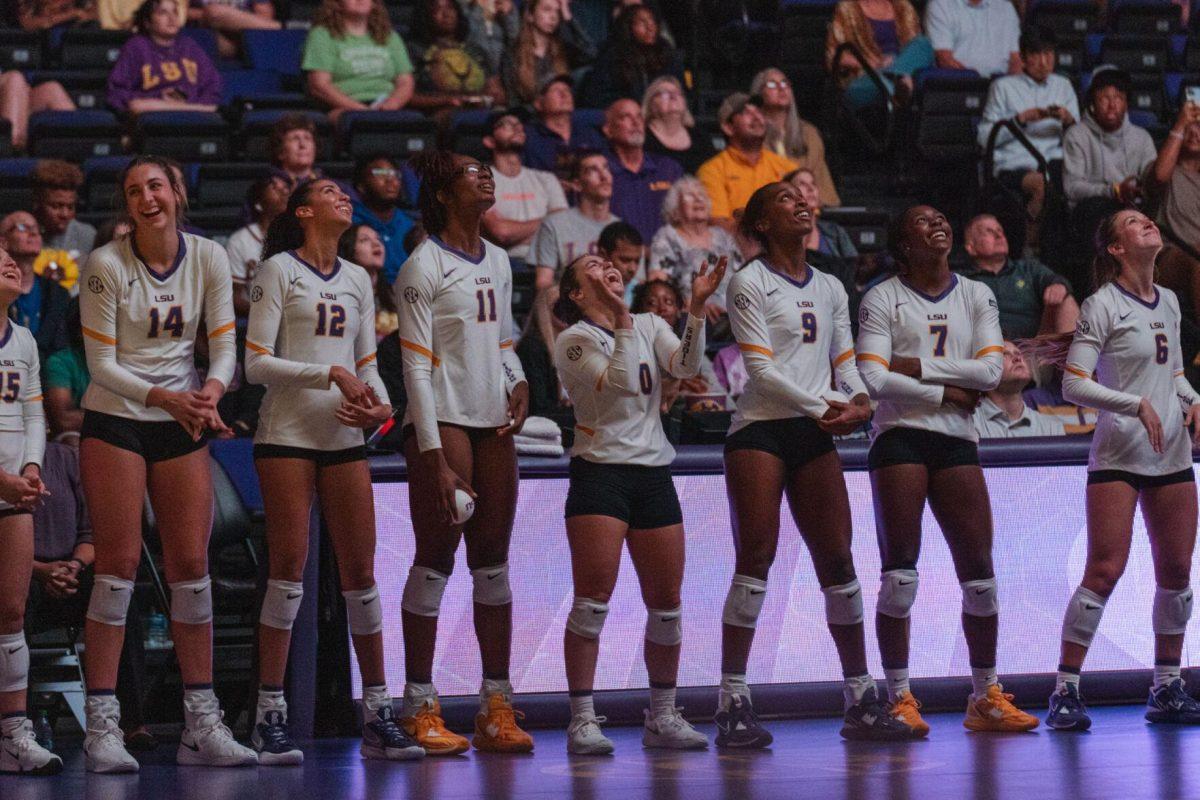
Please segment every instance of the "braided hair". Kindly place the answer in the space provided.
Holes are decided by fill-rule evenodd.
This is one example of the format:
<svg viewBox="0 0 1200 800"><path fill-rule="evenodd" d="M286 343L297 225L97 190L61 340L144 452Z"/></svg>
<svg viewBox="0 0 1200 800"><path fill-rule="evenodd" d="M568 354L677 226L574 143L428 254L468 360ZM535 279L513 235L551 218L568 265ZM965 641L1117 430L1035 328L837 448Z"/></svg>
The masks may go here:
<svg viewBox="0 0 1200 800"><path fill-rule="evenodd" d="M417 201L424 227L430 235L440 235L448 224L449 214L445 203L438 198L438 193L449 189L458 175L457 155L450 150L424 150L412 158L410 164L420 177L421 182Z"/></svg>

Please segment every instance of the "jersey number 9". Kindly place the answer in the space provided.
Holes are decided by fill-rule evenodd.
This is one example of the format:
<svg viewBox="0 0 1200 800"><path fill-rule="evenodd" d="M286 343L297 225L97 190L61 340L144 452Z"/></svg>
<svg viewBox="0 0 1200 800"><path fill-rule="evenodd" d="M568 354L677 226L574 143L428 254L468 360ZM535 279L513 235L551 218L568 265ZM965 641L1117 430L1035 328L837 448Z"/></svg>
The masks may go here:
<svg viewBox="0 0 1200 800"><path fill-rule="evenodd" d="M148 338L158 338L161 330L173 338L181 338L184 330L184 324L182 316L182 308L179 304L168 308L164 318L160 319L160 310L156 306L150 309L150 319L151 323Z"/></svg>
<svg viewBox="0 0 1200 800"><path fill-rule="evenodd" d="M803 333L802 338L802 343L812 343L816 341L817 337L817 319L815 314L810 312L804 312L801 317L801 325Z"/></svg>
<svg viewBox="0 0 1200 800"><path fill-rule="evenodd" d="M346 312L343 306L334 304L328 305L320 302L317 307L318 318L315 335L320 336L343 337L345 330Z"/></svg>

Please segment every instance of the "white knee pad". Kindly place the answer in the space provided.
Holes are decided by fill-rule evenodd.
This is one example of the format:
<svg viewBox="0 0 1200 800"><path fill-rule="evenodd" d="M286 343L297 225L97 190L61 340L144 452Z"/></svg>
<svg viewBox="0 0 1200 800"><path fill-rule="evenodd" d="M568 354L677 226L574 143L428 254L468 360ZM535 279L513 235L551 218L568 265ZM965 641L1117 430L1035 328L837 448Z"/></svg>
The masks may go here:
<svg viewBox="0 0 1200 800"><path fill-rule="evenodd" d="M1171 590L1158 587L1154 596L1152 619L1152 626L1154 634L1171 635L1184 633L1192 612L1193 594L1191 587L1179 590Z"/></svg>
<svg viewBox="0 0 1200 800"><path fill-rule="evenodd" d="M89 601L86 617L100 623L124 627L135 583L114 576L102 575L95 575L93 589Z"/></svg>
<svg viewBox="0 0 1200 800"><path fill-rule="evenodd" d="M919 577L916 570L908 569L896 569L883 572L881 576L881 583L877 603L877 612L886 616L899 619L908 618L916 598L919 584Z"/></svg>
<svg viewBox="0 0 1200 800"><path fill-rule="evenodd" d="M30 660L28 647L25 640L24 632L20 631L12 634L0 635L0 692L11 692L24 691L27 687L28 674Z"/></svg>
<svg viewBox="0 0 1200 800"><path fill-rule="evenodd" d="M722 619L724 624L740 627L754 629L764 604L767 585L765 581L741 574L734 574L724 607Z"/></svg>
<svg viewBox="0 0 1200 800"><path fill-rule="evenodd" d="M402 609L416 615L430 617L437 617L449 576L428 568L415 565L410 568L402 598Z"/></svg>
<svg viewBox="0 0 1200 800"><path fill-rule="evenodd" d="M602 630L609 610L608 604L585 597L576 597L573 602L572 609L567 618L567 630L581 637L589 639L598 639Z"/></svg>
<svg viewBox="0 0 1200 800"><path fill-rule="evenodd" d="M825 599L825 608L827 623L835 625L854 625L863 622L863 606L861 584L856 578L849 583L821 588Z"/></svg>
<svg viewBox="0 0 1200 800"><path fill-rule="evenodd" d="M298 613L304 593L302 584L298 582L270 579L267 584L260 615L260 624L282 630L291 630Z"/></svg>
<svg viewBox="0 0 1200 800"><path fill-rule="evenodd" d="M347 608L348 626L352 635L368 635L380 632L383 626L383 615L379 593L376 584L366 589L346 591L342 592Z"/></svg>
<svg viewBox="0 0 1200 800"><path fill-rule="evenodd" d="M1103 615L1106 599L1080 585L1070 599L1064 617L1061 636L1062 640L1080 645L1086 648L1090 647Z"/></svg>
<svg viewBox="0 0 1200 800"><path fill-rule="evenodd" d="M648 614L645 633L646 640L664 646L675 646L680 644L683 638L682 619L682 610L680 605L672 609L665 610L653 609L648 609Z"/></svg>
<svg viewBox="0 0 1200 800"><path fill-rule="evenodd" d="M997 581L993 578L962 582L960 586L962 593L962 609L963 613L971 616L982 617L996 616L999 612L999 607L997 589Z"/></svg>
<svg viewBox="0 0 1200 800"><path fill-rule="evenodd" d="M471 571L473 582L473 598L474 602L490 606L502 606L512 603L512 597L509 580L509 571L507 563L490 567L482 567Z"/></svg>
<svg viewBox="0 0 1200 800"><path fill-rule="evenodd" d="M212 603L211 580L207 575L199 579L169 584L171 592L171 620L187 624L207 624L212 622Z"/></svg>

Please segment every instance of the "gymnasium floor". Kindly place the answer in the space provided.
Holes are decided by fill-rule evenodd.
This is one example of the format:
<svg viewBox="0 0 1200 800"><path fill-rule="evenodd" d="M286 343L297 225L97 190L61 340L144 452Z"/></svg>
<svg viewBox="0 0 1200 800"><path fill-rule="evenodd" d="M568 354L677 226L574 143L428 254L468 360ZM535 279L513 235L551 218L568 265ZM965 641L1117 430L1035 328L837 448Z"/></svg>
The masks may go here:
<svg viewBox="0 0 1200 800"><path fill-rule="evenodd" d="M608 733L618 744L615 757L566 757L563 731L537 731L537 753L526 757L472 755L405 765L365 764L359 759L356 740L322 740L308 747L304 767L225 770L174 767L174 745L165 745L144 763L139 776L86 776L77 740L67 740L58 747L66 756L65 774L49 779L0 777L0 800L223 800L234 797L255 800L401 800L458 800L524 798L568 798L572 800L682 800L770 798L904 800L912 798L1010 798L1014 800L1132 800L1200 797L1200 729L1175 729L1145 725L1138 705L1093 709L1094 731L1081 735L1052 734L1044 730L1030 734L985 735L965 733L958 714L931 715L930 741L899 745L846 744L837 735L838 722L827 719L771 723L777 742L768 752L734 754L650 752L640 747L640 728L613 728Z"/></svg>

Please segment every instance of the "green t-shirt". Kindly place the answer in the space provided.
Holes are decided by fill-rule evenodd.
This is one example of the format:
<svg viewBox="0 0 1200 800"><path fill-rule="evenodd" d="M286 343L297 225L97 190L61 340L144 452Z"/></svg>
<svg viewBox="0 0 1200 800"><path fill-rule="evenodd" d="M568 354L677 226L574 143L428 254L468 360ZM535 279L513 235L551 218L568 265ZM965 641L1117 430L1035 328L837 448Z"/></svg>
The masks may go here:
<svg viewBox="0 0 1200 800"><path fill-rule="evenodd" d="M73 403L79 405L90 381L90 376L83 351L69 347L54 353L47 358L43 370L43 378L44 388L66 388L70 390Z"/></svg>
<svg viewBox="0 0 1200 800"><path fill-rule="evenodd" d="M326 27L313 27L306 40L302 65L303 70L329 72L334 84L339 90L358 101L369 103L392 92L396 76L413 73L413 69L406 47L398 35L392 31L385 45L380 45L368 36L347 35L339 39L333 37Z"/></svg>

